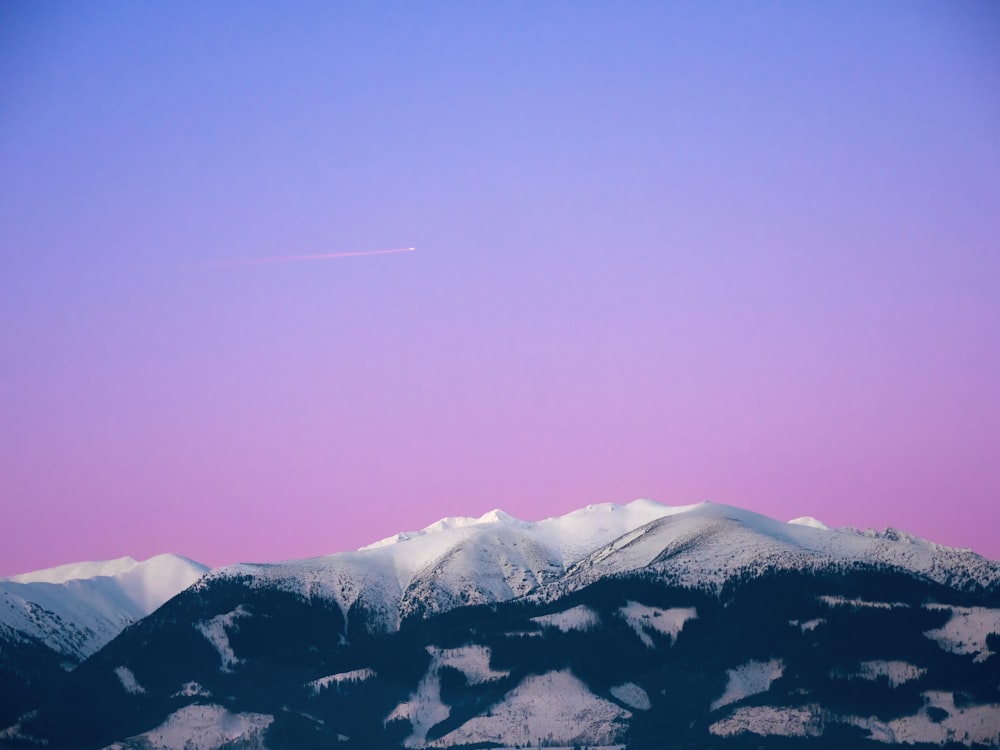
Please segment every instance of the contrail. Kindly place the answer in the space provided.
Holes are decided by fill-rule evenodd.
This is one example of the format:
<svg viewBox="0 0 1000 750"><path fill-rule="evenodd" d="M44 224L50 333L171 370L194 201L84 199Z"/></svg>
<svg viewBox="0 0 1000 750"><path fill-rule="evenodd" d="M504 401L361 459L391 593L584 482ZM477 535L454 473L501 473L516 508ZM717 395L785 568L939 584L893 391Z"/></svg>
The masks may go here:
<svg viewBox="0 0 1000 750"><path fill-rule="evenodd" d="M379 250L301 255L275 256L227 261L222 261L218 265L237 266L298 262L368 256L411 252L416 251L414 247Z"/></svg>

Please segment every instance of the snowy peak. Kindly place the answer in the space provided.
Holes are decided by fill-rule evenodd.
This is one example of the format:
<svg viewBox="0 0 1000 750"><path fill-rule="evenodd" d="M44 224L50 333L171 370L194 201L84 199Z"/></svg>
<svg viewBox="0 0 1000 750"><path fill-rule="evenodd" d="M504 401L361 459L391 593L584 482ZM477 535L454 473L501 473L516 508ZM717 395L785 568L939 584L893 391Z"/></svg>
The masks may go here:
<svg viewBox="0 0 1000 750"><path fill-rule="evenodd" d="M483 523L494 522L509 522L519 523L518 519L500 509L493 509L479 518L478 521Z"/></svg>
<svg viewBox="0 0 1000 750"><path fill-rule="evenodd" d="M804 516L788 521L788 524L805 526L828 531L832 530L831 528L821 521L811 516Z"/></svg>
<svg viewBox="0 0 1000 750"><path fill-rule="evenodd" d="M148 614L174 595L188 586L208 571L208 567L184 557L173 554L161 554L140 562L129 556L107 561L93 561L74 563L27 573L0 580L0 583L20 584L31 587L27 590L44 590L42 586L32 586L38 584L60 586L69 591L96 586L105 589L118 589L133 607L143 615Z"/></svg>
<svg viewBox="0 0 1000 750"><path fill-rule="evenodd" d="M178 555L162 554L138 563L130 569L114 577L127 595L146 614L151 613L167 600L192 584L210 569L206 566Z"/></svg>
<svg viewBox="0 0 1000 750"><path fill-rule="evenodd" d="M408 542L431 535L454 533L459 530L487 527L492 531L503 529L527 530L533 536L569 549L593 546L596 539L608 541L618 535L663 515L686 511L698 505L671 507L650 500L640 499L624 505L609 503L590 505L562 516L551 517L537 522L523 521L500 509L494 509L478 517L445 517L418 531L401 532L360 548L361 552Z"/></svg>
<svg viewBox="0 0 1000 750"><path fill-rule="evenodd" d="M574 568L567 582L577 588L604 577L646 569L682 585L717 587L734 576L762 574L769 570L815 570L859 564L899 570L945 584L989 589L1000 587L1000 563L992 562L968 550L953 549L893 530L860 532L850 528L832 529L813 519L799 519L794 523L783 523L758 513L722 504L705 503L667 514L595 551Z"/></svg>
<svg viewBox="0 0 1000 750"><path fill-rule="evenodd" d="M106 576L113 577L129 571L139 564L134 558L127 556L112 560L104 561L89 561L72 563L12 576L6 579L17 583L45 583L60 584L68 581Z"/></svg>
<svg viewBox="0 0 1000 750"><path fill-rule="evenodd" d="M516 525L525 523L500 509L494 509L477 518L473 517L450 516L441 519L417 531L400 532L391 536L361 547L359 551L369 550L409 541L415 538L485 524L501 524Z"/></svg>
<svg viewBox="0 0 1000 750"><path fill-rule="evenodd" d="M15 640L40 640L74 664L93 653L133 622L149 614L175 595L203 576L209 568L179 555L163 554L140 562L128 556L108 561L81 562L23 574L0 580L0 633Z"/></svg>

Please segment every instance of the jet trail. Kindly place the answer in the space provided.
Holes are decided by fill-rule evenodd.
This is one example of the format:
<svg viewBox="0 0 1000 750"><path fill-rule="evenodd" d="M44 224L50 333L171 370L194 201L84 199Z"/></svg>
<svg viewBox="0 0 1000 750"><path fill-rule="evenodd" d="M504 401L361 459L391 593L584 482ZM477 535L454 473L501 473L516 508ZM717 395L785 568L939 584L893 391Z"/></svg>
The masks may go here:
<svg viewBox="0 0 1000 750"><path fill-rule="evenodd" d="M220 265L231 266L239 266L297 262L322 260L402 253L415 251L414 247L366 251L360 251L303 255L275 256L228 261L219 263Z"/></svg>

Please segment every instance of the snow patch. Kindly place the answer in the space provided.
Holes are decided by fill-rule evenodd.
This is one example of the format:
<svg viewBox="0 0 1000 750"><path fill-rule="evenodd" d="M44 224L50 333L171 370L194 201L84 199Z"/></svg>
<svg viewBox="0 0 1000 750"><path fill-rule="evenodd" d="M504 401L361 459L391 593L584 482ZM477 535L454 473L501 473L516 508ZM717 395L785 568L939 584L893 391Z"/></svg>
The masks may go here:
<svg viewBox="0 0 1000 750"><path fill-rule="evenodd" d="M647 693L641 686L631 682L628 682L621 685L612 687L610 691L614 697L631 708L644 711L651 709L651 703Z"/></svg>
<svg viewBox="0 0 1000 750"><path fill-rule="evenodd" d="M308 686L312 688L314 694L318 694L322 690L334 684L339 690L342 685L347 684L355 684L369 679L376 676L376 672L370 668L364 668L340 673L331 675L309 682Z"/></svg>
<svg viewBox="0 0 1000 750"><path fill-rule="evenodd" d="M22 741L30 745L44 746L48 741L29 734L24 731L24 724L38 716L38 710L33 710L19 717L16 723L0 730L0 742L4 742L8 741L13 742Z"/></svg>
<svg viewBox="0 0 1000 750"><path fill-rule="evenodd" d="M428 729L449 717L450 709L442 701L440 695L440 678L436 669L430 669L421 680L415 693L411 694L408 700L397 705L384 720L384 724L394 721L409 721L413 732L404 741L405 747L411 748L424 746Z"/></svg>
<svg viewBox="0 0 1000 750"><path fill-rule="evenodd" d="M219 615L208 620L195 625L196 629L215 647L221 658L221 672L231 673L234 667L241 664L243 660L237 657L229 642L228 632L238 630L237 620L251 615L241 604L233 611L223 615Z"/></svg>
<svg viewBox="0 0 1000 750"><path fill-rule="evenodd" d="M816 704L797 707L748 706L739 708L726 718L709 726L710 733L720 736L728 736L749 733L765 736L774 735L801 737L822 735L825 722L852 725L868 731L868 739L889 744L943 744L947 743L978 744L994 747L1000 745L1000 704L968 705L960 708L955 705L954 693L941 691L928 691L923 693L924 706L915 714L885 721L873 717L849 716L830 714Z"/></svg>
<svg viewBox="0 0 1000 750"><path fill-rule="evenodd" d="M645 605L629 600L626 605L618 610L621 615L628 623L647 647L653 648L655 644L649 635L649 631L654 631L669 636L673 645L687 620L698 618L696 608L679 608L661 609Z"/></svg>
<svg viewBox="0 0 1000 750"><path fill-rule="evenodd" d="M783 662L777 658L767 661L749 661L733 669L727 670L728 680L724 693L709 706L712 711L729 704L742 700L746 697L768 691L773 681L779 678L783 674L784 668Z"/></svg>
<svg viewBox="0 0 1000 750"><path fill-rule="evenodd" d="M874 660L862 662L856 671L833 670L830 674L831 678L858 678L873 681L886 676L891 687L898 687L910 681L918 679L928 670L903 661L892 661Z"/></svg>
<svg viewBox="0 0 1000 750"><path fill-rule="evenodd" d="M263 735L273 720L273 716L259 713L231 713L219 705L189 705L171 714L161 725L147 732L130 738L124 743L114 743L107 750L123 750L138 741L153 750L214 750L227 743L242 742L240 746L249 750L264 750Z"/></svg>
<svg viewBox="0 0 1000 750"><path fill-rule="evenodd" d="M566 670L527 677L486 714L475 717L427 746L443 748L458 745L478 743L493 743L509 746L528 746L540 741L553 745L605 745L615 742L624 729L624 721L631 717L631 712L595 695L578 679Z"/></svg>
<svg viewBox="0 0 1000 750"><path fill-rule="evenodd" d="M898 602L890 602L870 601L859 599L850 599L840 596L822 595L816 598L831 608L841 607L882 609L909 608L909 604Z"/></svg>
<svg viewBox="0 0 1000 750"><path fill-rule="evenodd" d="M799 627L802 633L810 632L815 629L820 625L826 623L826 620L822 618L817 618L806 621L792 620L788 621L790 625Z"/></svg>
<svg viewBox="0 0 1000 750"><path fill-rule="evenodd" d="M821 710L818 706L790 707L749 706L740 708L727 717L710 725L709 732L717 736L730 736L749 733L765 736L775 735L793 737L814 737L822 734L823 726L819 718Z"/></svg>
<svg viewBox="0 0 1000 750"><path fill-rule="evenodd" d="M938 643L941 648L952 653L964 655L975 654L973 661L980 664L994 654L989 649L986 642L988 636L992 633L1000 633L1000 610L980 607L962 607L931 604L926 606L927 609L950 610L953 615L943 627L925 632L924 635Z"/></svg>
<svg viewBox="0 0 1000 750"><path fill-rule="evenodd" d="M440 666L447 666L457 669L463 673L470 685L474 685L509 676L509 671L495 671L490 666L491 652L488 647L479 645L470 645L451 649L440 649L433 646L426 648L433 658L433 665Z"/></svg>
<svg viewBox="0 0 1000 750"><path fill-rule="evenodd" d="M180 697L201 697L210 698L212 693L199 683L194 681L190 681L181 686L181 689L172 695L173 698Z"/></svg>
<svg viewBox="0 0 1000 750"><path fill-rule="evenodd" d="M887 743L935 743L958 742L966 744L977 743L995 747L1000 745L1000 704L971 705L960 708L956 707L953 692L929 691L922 694L926 704L917 714L885 721L872 717L844 717L845 722L869 731L869 739ZM945 718L932 717L929 708L945 712Z"/></svg>
<svg viewBox="0 0 1000 750"><path fill-rule="evenodd" d="M133 672L127 666L119 666L114 671L126 692L136 695L145 693L146 691L137 681Z"/></svg>
<svg viewBox="0 0 1000 750"><path fill-rule="evenodd" d="M452 649L443 649L432 646L426 647L433 660L416 690L406 701L397 705L385 719L384 723L399 720L410 722L413 732L404 742L405 747L419 747L425 745L427 732L435 725L444 720L450 715L450 708L442 701L440 693L440 669L444 666L455 668L464 674L469 684L476 684L508 676L509 672L493 671L489 664L491 655L489 647L477 645L470 645Z"/></svg>
<svg viewBox="0 0 1000 750"><path fill-rule="evenodd" d="M600 619L597 613L585 605L579 605L570 609L557 613L531 618L531 621L548 628L556 628L565 633L572 631L587 631L599 625Z"/></svg>

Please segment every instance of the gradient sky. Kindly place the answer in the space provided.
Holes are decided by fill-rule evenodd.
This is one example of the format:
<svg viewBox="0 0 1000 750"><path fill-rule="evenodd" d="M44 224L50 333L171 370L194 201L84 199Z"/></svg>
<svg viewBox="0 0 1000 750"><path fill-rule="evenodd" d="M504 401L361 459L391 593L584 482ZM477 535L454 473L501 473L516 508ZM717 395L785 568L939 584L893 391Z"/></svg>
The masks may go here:
<svg viewBox="0 0 1000 750"><path fill-rule="evenodd" d="M178 552L209 564L302 557L344 550L451 515L478 515L497 506L528 520L564 513L586 504L648 497L670 504L722 501L784 519L811 514L831 525L897 528L1000 559L1000 12L992 2L775 3L557 2L537 3L3 3L0 21L0 576L77 560ZM416 252L285 263L243 264L241 260L412 247Z"/></svg>

